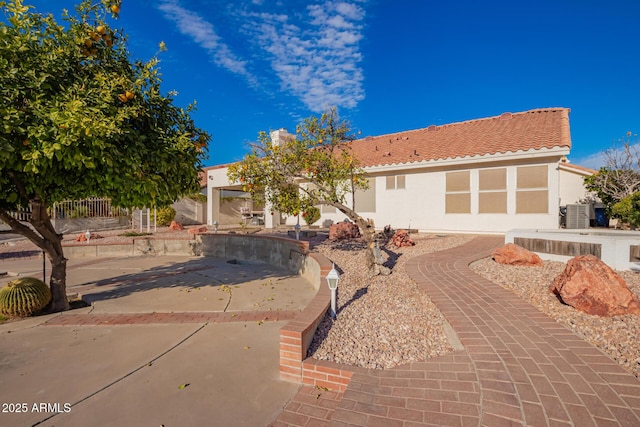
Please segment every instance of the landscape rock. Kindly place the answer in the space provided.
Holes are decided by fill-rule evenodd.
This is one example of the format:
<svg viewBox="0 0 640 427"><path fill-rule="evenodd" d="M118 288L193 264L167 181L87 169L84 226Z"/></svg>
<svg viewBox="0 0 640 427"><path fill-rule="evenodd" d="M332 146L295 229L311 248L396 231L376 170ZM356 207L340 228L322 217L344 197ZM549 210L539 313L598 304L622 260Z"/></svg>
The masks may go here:
<svg viewBox="0 0 640 427"><path fill-rule="evenodd" d="M204 233L208 231L207 227L205 226L199 226L201 227L190 228L188 231L189 234L194 234Z"/></svg>
<svg viewBox="0 0 640 427"><path fill-rule="evenodd" d="M401 247L414 246L415 244L406 230L400 229L392 236L391 240L396 247Z"/></svg>
<svg viewBox="0 0 640 427"><path fill-rule="evenodd" d="M598 258L592 255L581 255L569 260L564 270L554 281L548 290L559 296L563 302L587 314L609 317L628 314L640 314L640 301L630 290L622 277Z"/></svg>
<svg viewBox="0 0 640 427"><path fill-rule="evenodd" d="M172 231L179 231L184 230L184 226L178 222L176 221L172 221L169 227L169 230Z"/></svg>
<svg viewBox="0 0 640 427"><path fill-rule="evenodd" d="M329 239L334 240L347 239L360 237L360 232L358 226L353 223L342 222L331 225L329 231Z"/></svg>
<svg viewBox="0 0 640 427"><path fill-rule="evenodd" d="M85 233L80 233L76 238L75 240L78 242L86 242L87 240ZM91 232L89 241L90 240L102 238L104 237L96 233L92 233Z"/></svg>
<svg viewBox="0 0 640 427"><path fill-rule="evenodd" d="M501 264L525 266L541 266L543 263L541 258L536 254L520 246L513 243L507 243L493 252L492 256L495 261Z"/></svg>

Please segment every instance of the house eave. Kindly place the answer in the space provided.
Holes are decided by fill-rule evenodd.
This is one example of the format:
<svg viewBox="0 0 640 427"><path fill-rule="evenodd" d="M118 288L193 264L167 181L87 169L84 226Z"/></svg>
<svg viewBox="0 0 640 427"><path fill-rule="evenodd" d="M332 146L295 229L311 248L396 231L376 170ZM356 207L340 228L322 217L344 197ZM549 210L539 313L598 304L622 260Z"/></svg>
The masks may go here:
<svg viewBox="0 0 640 427"><path fill-rule="evenodd" d="M523 160L528 160L534 158L539 158L559 156L560 157L568 155L570 151L570 147L563 146L561 147L545 148L541 149L521 150L516 152L498 153L442 159L435 159L411 162L412 163L395 163L363 167L364 173L375 173L412 170L429 168L456 167L471 163L475 166L479 163L486 163L510 161Z"/></svg>

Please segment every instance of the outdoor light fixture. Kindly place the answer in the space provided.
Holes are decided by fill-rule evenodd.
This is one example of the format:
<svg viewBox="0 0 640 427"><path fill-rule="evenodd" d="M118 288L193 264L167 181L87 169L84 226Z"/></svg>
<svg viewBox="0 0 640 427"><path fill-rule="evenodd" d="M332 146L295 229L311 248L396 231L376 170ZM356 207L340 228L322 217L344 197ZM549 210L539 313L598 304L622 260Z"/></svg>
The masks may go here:
<svg viewBox="0 0 640 427"><path fill-rule="evenodd" d="M88 229L85 234L87 244L88 243L89 243L91 235L91 233Z"/></svg>
<svg viewBox="0 0 640 427"><path fill-rule="evenodd" d="M216 219L213 223L214 227L214 230L216 234L218 231L219 223Z"/></svg>
<svg viewBox="0 0 640 427"><path fill-rule="evenodd" d="M331 292L331 317L336 320L336 292L338 284L340 277L338 272L335 268L335 264L333 264L331 271L327 274L326 278L329 288Z"/></svg>
<svg viewBox="0 0 640 427"><path fill-rule="evenodd" d="M298 222L294 227L295 230L296 240L299 240L300 230L301 227Z"/></svg>

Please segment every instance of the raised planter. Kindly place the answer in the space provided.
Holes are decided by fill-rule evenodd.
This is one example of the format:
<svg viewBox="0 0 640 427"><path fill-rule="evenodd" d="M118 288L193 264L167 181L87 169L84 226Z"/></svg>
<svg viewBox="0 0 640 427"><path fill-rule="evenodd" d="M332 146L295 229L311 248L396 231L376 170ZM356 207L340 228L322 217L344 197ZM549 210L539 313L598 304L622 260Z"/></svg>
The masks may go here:
<svg viewBox="0 0 640 427"><path fill-rule="evenodd" d="M640 270L640 264L636 257L637 253L635 248L640 240L640 232L616 230L580 229L545 230L536 230L517 229L506 232L505 243L514 243L538 254L542 259L565 262L574 256L590 254L596 256L613 269L618 270Z"/></svg>

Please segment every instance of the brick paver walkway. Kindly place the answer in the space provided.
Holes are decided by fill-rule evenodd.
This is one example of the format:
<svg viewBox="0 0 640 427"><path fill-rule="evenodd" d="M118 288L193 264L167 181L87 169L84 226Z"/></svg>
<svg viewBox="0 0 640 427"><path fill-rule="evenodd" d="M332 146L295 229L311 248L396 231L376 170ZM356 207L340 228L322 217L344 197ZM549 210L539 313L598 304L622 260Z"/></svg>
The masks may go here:
<svg viewBox="0 0 640 427"><path fill-rule="evenodd" d="M342 396L334 393L332 400L340 399L334 411L312 411L314 389L307 386L287 406L273 426L408 426L429 425L467 426L640 426L640 381L599 350L507 290L473 273L468 267L471 261L487 256L504 241L496 237L479 237L460 247L415 258L406 264L408 273L435 303L455 330L465 349L448 355L383 371L357 369L349 386ZM316 400L320 408L324 401L320 395Z"/></svg>

